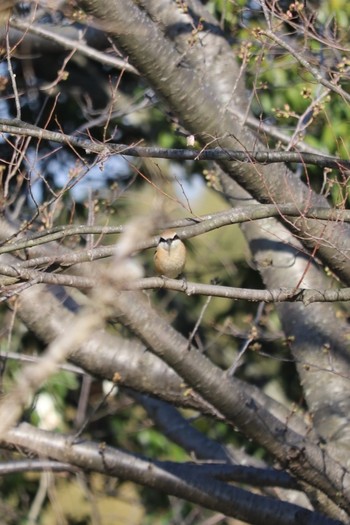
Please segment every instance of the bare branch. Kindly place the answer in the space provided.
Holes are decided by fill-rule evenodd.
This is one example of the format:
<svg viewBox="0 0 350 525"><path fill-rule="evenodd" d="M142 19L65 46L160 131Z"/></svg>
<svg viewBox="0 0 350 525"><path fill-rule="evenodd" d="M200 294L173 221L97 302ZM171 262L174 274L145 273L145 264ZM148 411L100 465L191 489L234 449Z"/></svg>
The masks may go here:
<svg viewBox="0 0 350 525"><path fill-rule="evenodd" d="M201 475L201 466L191 465L180 465L169 462L151 462L111 447L87 441L73 443L69 438L40 430L23 423L17 428L10 431L6 442L19 446L24 446L41 455L46 455L59 461L67 461L75 466L130 480L196 503L223 513L228 516L238 517L254 524L260 524L262 518L272 525L300 525L301 515L304 525L340 525L340 522L291 504L256 495L214 479L212 474L216 467L209 466L207 475L204 468ZM223 469L219 465L218 470Z"/></svg>
<svg viewBox="0 0 350 525"><path fill-rule="evenodd" d="M52 141L83 149L87 153L108 154L106 153L145 158L162 158L178 160L194 160L198 161L217 160L224 160L239 161L245 163L257 163L266 164L286 162L308 164L337 169L350 169L350 161L332 156L307 152L275 151L271 150L263 151L232 150L221 147L197 149L182 149L151 147L144 147L131 145L107 143L102 144L85 139L81 139L58 132L54 132L28 124L17 119L15 120L0 119L0 132L17 135L29 136Z"/></svg>
<svg viewBox="0 0 350 525"><path fill-rule="evenodd" d="M10 26L24 32L24 33L28 32L59 44L64 49L68 49L78 51L89 58L97 61L102 64L114 67L137 75L138 74L137 70L126 61L99 51L85 44L84 39L84 35L80 34L80 40L73 40L70 38L62 35L62 27L56 28L52 26L43 27L43 25L37 25L29 22L25 22L17 18L11 18Z"/></svg>

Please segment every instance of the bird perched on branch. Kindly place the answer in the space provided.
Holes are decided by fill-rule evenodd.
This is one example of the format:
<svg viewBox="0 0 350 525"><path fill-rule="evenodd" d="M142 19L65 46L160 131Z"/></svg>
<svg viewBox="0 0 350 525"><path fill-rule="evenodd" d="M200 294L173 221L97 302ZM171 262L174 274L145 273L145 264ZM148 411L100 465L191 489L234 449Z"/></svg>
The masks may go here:
<svg viewBox="0 0 350 525"><path fill-rule="evenodd" d="M158 274L171 278L176 278L183 272L186 260L186 247L174 230L167 230L161 233L157 248L154 257L155 267Z"/></svg>

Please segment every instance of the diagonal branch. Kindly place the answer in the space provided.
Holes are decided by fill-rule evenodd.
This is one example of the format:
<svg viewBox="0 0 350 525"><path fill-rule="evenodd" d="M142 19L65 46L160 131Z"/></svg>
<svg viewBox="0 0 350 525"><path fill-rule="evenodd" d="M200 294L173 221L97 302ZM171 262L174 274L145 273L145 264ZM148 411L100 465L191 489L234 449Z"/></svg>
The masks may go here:
<svg viewBox="0 0 350 525"><path fill-rule="evenodd" d="M129 57L130 61L147 79L157 93L165 100L172 110L184 123L185 127L205 145L211 142L225 149L239 149L243 146L246 151L260 151L262 147L251 132L243 127L241 121L231 118L212 89L213 84L209 82L202 82L202 77L198 72L185 64L185 58L178 54L174 46L151 19L131 1L81 0L79 5L98 19L102 28L109 32L116 43ZM297 204L302 207L307 203L312 206L326 206L327 202L315 193L282 164L277 164L272 168L222 160L219 165L254 197L261 202L285 203L288 195L292 193ZM327 265L345 282L350 283L350 265L349 261L350 239L350 229L343 224L338 236L336 232L338 228L330 228L311 219L304 218L297 222L293 219L286 221L287 226L298 233L303 243L312 250L317 246L318 254ZM340 256L334 259L334 248Z"/></svg>
<svg viewBox="0 0 350 525"><path fill-rule="evenodd" d="M114 302L116 312L125 326L132 330L151 348L153 352L166 362L197 392L206 400L218 409L221 413L250 438L254 439L271 453L286 467L299 478L311 484L327 494L329 498L345 509L350 510L350 494L349 490L350 474L332 460L325 450L289 429L256 403L250 403L241 390L235 388L228 376L216 367L194 347L188 348L188 341L171 327L135 292L123 292L116 296Z"/></svg>
<svg viewBox="0 0 350 525"><path fill-rule="evenodd" d="M81 442L74 442L71 438L37 429L24 423L17 428L10 430L6 443L18 446L22 446L42 456L46 456L61 461L67 462L77 467L92 470L120 478L129 480L221 512L228 516L239 518L255 525L259 525L263 522L272 525L299 525L302 521L303 525L341 525L340 522L292 504L253 494L241 489L217 480L212 475L215 470L212 466L207 469L197 465L179 465L175 463L158 461L152 462L117 449L85 440Z"/></svg>

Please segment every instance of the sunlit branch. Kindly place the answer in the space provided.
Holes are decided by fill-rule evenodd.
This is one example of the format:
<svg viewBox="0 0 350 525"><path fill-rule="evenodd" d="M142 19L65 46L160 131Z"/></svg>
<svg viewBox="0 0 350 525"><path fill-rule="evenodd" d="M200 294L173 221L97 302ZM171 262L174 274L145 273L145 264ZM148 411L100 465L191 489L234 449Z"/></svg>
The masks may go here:
<svg viewBox="0 0 350 525"><path fill-rule="evenodd" d="M306 305L316 302L342 302L350 300L350 288L321 290L313 289L296 288L260 289L248 289L190 282L183 279L178 280L160 277L150 277L121 284L122 290L168 289L184 293L188 296L195 295L213 296L227 299L269 303L282 302L302 302ZM25 281L33 281L33 284L44 283L84 289L92 289L96 284L95 279L73 275L53 273L36 270L30 270L12 266L0 265L0 276L5 276L11 278L8 280L0 279L2 287L16 284Z"/></svg>

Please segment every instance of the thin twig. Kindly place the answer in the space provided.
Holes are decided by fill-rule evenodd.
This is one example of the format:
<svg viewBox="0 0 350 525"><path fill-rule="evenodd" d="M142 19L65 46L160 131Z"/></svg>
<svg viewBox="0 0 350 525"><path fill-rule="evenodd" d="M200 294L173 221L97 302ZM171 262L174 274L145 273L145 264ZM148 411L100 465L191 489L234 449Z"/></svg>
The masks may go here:
<svg viewBox="0 0 350 525"><path fill-rule="evenodd" d="M211 301L212 297L208 296L202 308L199 316L191 333L188 340L188 343L189 349L192 344L193 339L203 319L205 312L209 305Z"/></svg>
<svg viewBox="0 0 350 525"><path fill-rule="evenodd" d="M299 53L290 45L281 38L276 35L273 31L269 30L265 30L259 29L258 32L259 35L264 35L274 41L279 45L290 53L305 69L307 71L315 78L317 82L321 84L327 88L331 91L336 93L340 96L346 101L350 102L350 95L335 83L327 80L321 75L318 68L314 67Z"/></svg>
<svg viewBox="0 0 350 525"><path fill-rule="evenodd" d="M250 344L254 341L256 337L255 333L255 328L261 318L265 305L265 303L261 302L258 307L255 317L253 321L252 326L249 337L247 337L240 349L231 366L227 370L226 372L229 377L233 377L238 367L242 357L248 348Z"/></svg>

